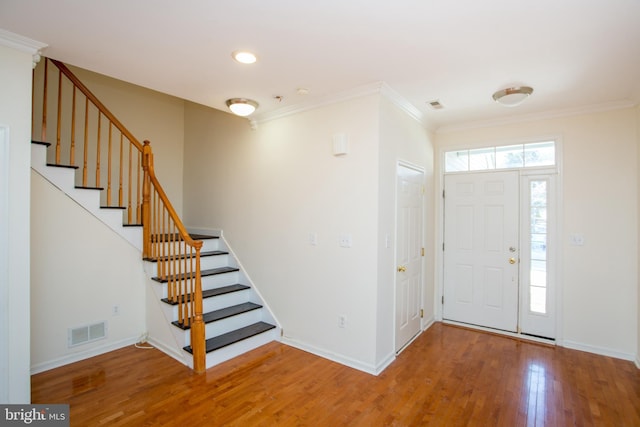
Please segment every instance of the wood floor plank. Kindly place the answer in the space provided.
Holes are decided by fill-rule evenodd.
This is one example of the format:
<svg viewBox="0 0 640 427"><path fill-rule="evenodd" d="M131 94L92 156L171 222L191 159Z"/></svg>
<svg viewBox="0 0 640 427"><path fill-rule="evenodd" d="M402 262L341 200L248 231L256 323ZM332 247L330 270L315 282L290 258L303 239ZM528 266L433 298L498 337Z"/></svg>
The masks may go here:
<svg viewBox="0 0 640 427"><path fill-rule="evenodd" d="M640 372L632 362L566 349L520 341L506 337L436 323L415 340L383 373L376 377L279 343L271 343L197 375L160 351L129 347L32 376L32 403L70 403L72 426L398 426L640 426Z"/></svg>

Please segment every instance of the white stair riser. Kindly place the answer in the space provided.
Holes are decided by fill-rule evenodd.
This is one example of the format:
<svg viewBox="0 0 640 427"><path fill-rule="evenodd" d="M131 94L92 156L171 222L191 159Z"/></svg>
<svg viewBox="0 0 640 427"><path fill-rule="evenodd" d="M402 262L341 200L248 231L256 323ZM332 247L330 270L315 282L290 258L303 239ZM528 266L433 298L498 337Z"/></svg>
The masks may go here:
<svg viewBox="0 0 640 427"><path fill-rule="evenodd" d="M250 301L250 294L249 290L243 290L213 297L203 299L203 312L208 312L217 310L225 308L234 305L236 305Z"/></svg>
<svg viewBox="0 0 640 427"><path fill-rule="evenodd" d="M154 248L153 250L162 255L169 253L169 249L172 245L173 252L178 253L185 251L184 247L189 247L185 245L181 245L177 242L171 242L164 241L160 242L152 242ZM201 252L203 252L219 250L219 239L202 239L203 245Z"/></svg>
<svg viewBox="0 0 640 427"><path fill-rule="evenodd" d="M207 339L224 334L243 327L248 326L261 320L261 309L257 309L251 311L233 316L213 322L207 323L205 326L205 335ZM185 345L190 345L190 331L185 331Z"/></svg>
<svg viewBox="0 0 640 427"><path fill-rule="evenodd" d="M139 250L142 250L142 231L136 227L123 227L123 211L119 209L100 209L100 192L95 190L79 189L75 188L75 183L76 169L50 166L46 166L46 154L47 150L46 146L38 144L32 144L31 151L31 167L46 179L88 211Z"/></svg>
<svg viewBox="0 0 640 427"><path fill-rule="evenodd" d="M249 293L247 290L241 291L203 299L203 313L219 310L231 306L249 302ZM178 305L172 305L164 303L170 310L167 314L172 321L178 319Z"/></svg>
<svg viewBox="0 0 640 427"><path fill-rule="evenodd" d="M244 340L222 348L216 351L211 352L206 354L206 364L207 368L217 365L263 345L278 339L278 332L277 327L263 333Z"/></svg>
<svg viewBox="0 0 640 427"><path fill-rule="evenodd" d="M230 272L232 273L227 273L208 276L201 277L202 289L203 290L213 289L229 285L238 283L238 272ZM155 281L154 282L163 287L162 292L162 298L167 298L167 290L168 284ZM182 285L182 281L178 281L176 285L180 286ZM155 269L153 274L155 275Z"/></svg>
<svg viewBox="0 0 640 427"><path fill-rule="evenodd" d="M200 261L201 271L204 270L223 267L228 265L229 257L228 255L214 255L208 256L201 257ZM181 270L192 271L192 263L195 268L195 261L180 259L179 262L179 267ZM155 268L157 269L157 264Z"/></svg>
<svg viewBox="0 0 640 427"><path fill-rule="evenodd" d="M239 283L239 275L237 271L236 272L232 272L201 277L202 285L202 289L204 290L217 288L228 285Z"/></svg>

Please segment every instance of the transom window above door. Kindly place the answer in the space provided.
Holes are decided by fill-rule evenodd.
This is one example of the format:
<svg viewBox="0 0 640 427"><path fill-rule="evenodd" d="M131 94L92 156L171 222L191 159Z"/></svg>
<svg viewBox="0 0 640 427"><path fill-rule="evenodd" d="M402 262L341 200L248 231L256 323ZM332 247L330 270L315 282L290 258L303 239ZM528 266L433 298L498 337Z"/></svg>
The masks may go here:
<svg viewBox="0 0 640 427"><path fill-rule="evenodd" d="M445 172L461 172L502 169L525 168L549 166L554 166L556 161L555 148L555 141L544 141L540 142L503 146L487 147L475 149L465 149L445 152Z"/></svg>

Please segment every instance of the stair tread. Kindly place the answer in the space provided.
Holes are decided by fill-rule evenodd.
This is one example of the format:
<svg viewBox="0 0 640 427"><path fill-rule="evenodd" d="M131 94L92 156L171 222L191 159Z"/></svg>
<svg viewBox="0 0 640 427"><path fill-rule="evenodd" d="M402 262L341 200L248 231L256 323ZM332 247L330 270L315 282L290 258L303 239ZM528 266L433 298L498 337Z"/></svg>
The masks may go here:
<svg viewBox="0 0 640 427"><path fill-rule="evenodd" d="M100 187L82 186L76 186L73 188L78 189L94 190L98 190L100 191L104 190L104 187Z"/></svg>
<svg viewBox="0 0 640 427"><path fill-rule="evenodd" d="M243 340L262 333L275 328L277 326L264 322L258 322L251 325L223 334L206 340L206 352L208 353ZM191 346L187 346L183 349L192 354L192 350Z"/></svg>
<svg viewBox="0 0 640 427"><path fill-rule="evenodd" d="M213 250L215 251L209 251L201 252L200 254L201 258L204 257L215 256L224 255L228 255L229 253L225 251ZM154 258L145 258L146 261L155 262L156 262L160 259L164 260L168 259L168 256L162 256L164 257ZM187 256L184 254L183 254L176 256L180 259L183 259Z"/></svg>
<svg viewBox="0 0 640 427"><path fill-rule="evenodd" d="M227 307L217 310L205 313L203 313L203 320L205 324L210 323L254 310L261 308L263 307L258 304L250 302L246 302L240 304ZM184 330L190 329L190 326L186 326L177 321L173 321L172 324Z"/></svg>
<svg viewBox="0 0 640 427"><path fill-rule="evenodd" d="M230 285L221 287L202 291L203 299L240 291L250 289L250 287L245 285L239 284ZM177 305L179 301L173 302L169 301L168 298L162 298L161 301L166 303L170 305ZM191 293L186 298L186 302L191 301Z"/></svg>
<svg viewBox="0 0 640 427"><path fill-rule="evenodd" d="M51 163L46 163L46 166L63 168L72 169L79 169L79 166L72 165L68 165Z"/></svg>
<svg viewBox="0 0 640 427"><path fill-rule="evenodd" d="M217 268L204 270L201 270L201 277L203 277L220 274L239 271L239 268L233 267L221 267ZM168 283L168 278L153 277L152 280L162 283ZM183 273L179 275L173 277L177 280L181 280L188 276L188 273Z"/></svg>
<svg viewBox="0 0 640 427"><path fill-rule="evenodd" d="M173 240L180 237L178 233L174 233L173 235L166 233L163 234L155 234L151 236L151 239L154 243L159 241L159 236L163 236L161 242L167 242L171 235ZM200 240L219 239L219 236L205 235L206 234L189 233L190 237L195 240Z"/></svg>

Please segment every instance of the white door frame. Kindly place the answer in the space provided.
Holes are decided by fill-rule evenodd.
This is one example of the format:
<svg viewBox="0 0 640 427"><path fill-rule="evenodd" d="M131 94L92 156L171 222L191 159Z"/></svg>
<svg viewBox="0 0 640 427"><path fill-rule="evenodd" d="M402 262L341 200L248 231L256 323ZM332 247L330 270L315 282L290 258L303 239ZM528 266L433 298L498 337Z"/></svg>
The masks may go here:
<svg viewBox="0 0 640 427"><path fill-rule="evenodd" d="M9 323L8 314L9 302L8 295L9 291L8 286L8 267L9 245L8 240L9 222L8 218L9 168L9 128L0 125L0 196L2 199L0 201L0 349L0 402L8 402L9 391L8 387L9 381L9 334L8 327Z"/></svg>
<svg viewBox="0 0 640 427"><path fill-rule="evenodd" d="M421 203L421 229L420 242L423 249L423 254L425 245L424 239L425 227L425 214L424 179L426 175L424 168L403 160L398 160L396 164L395 202L394 213L395 218L394 223L394 232L396 235L393 254L394 282L393 280L394 294L394 310L393 347L396 354L407 348L424 329L424 319L420 317L419 329L415 336L408 341L401 349L396 349L396 342L398 326L396 323L397 315L397 277L396 266L398 254L397 234L398 226L398 206L399 196L397 192L398 168L403 167L419 172L422 176L423 180L423 195ZM425 276L425 259L423 255L420 263L421 275L419 294L419 301L422 313L424 308Z"/></svg>
<svg viewBox="0 0 640 427"><path fill-rule="evenodd" d="M435 195L435 207L437 234L437 239L435 243L435 263L437 284L435 288L434 311L436 321L443 321L443 309L442 300L444 292L444 257L443 253L444 237L444 201L443 197L444 187L444 164L445 152L449 151L489 147L495 145L507 145L554 140L556 148L555 157L556 165L552 167L540 168L541 169L532 168L526 173L549 174L555 173L555 197L556 209L555 226L558 249L555 255L555 268L553 280L555 284L555 314L556 332L555 345L563 346L563 312L562 283L560 279L563 275L562 239L563 233L562 221L563 215L563 202L562 157L563 153L561 136L543 136L538 138L529 138L521 140L512 140L502 144L483 143L460 146L440 147L438 151L438 158L434 177L437 181ZM520 338L548 343L550 341L515 333L506 332L478 326L467 325L468 327Z"/></svg>

